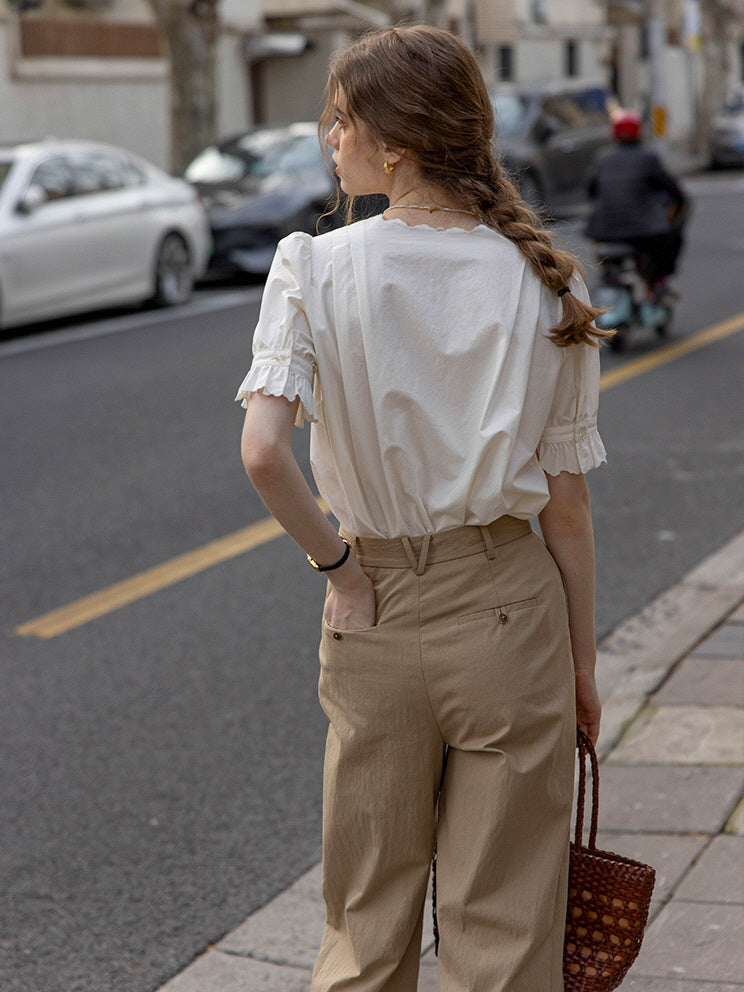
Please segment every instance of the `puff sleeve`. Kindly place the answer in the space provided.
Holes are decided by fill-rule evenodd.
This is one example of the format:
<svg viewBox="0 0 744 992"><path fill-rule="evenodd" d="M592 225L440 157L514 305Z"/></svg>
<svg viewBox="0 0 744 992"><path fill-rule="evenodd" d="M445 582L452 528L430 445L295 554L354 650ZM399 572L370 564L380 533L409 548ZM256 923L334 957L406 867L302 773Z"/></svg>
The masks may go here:
<svg viewBox="0 0 744 992"><path fill-rule="evenodd" d="M574 474L582 474L606 461L606 454L597 426L599 387L599 348L586 344L568 346L558 375L551 409L537 452L540 465L547 474L555 476L564 471Z"/></svg>
<svg viewBox="0 0 744 992"><path fill-rule="evenodd" d="M284 239L278 245L265 287L258 321L253 336L253 360L249 371L239 388L236 398L245 408L250 394L256 392L274 396L282 396L291 401L298 397L300 401L295 426L303 426L306 419L314 423L317 419L313 390L315 359L313 340L307 315L306 302L311 282L311 236L297 231Z"/></svg>

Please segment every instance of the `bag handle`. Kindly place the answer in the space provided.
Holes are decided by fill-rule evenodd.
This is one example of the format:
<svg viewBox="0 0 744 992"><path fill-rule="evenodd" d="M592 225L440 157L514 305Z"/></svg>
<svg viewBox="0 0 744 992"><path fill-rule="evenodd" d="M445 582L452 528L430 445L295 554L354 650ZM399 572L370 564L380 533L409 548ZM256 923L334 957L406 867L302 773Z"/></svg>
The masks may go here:
<svg viewBox="0 0 744 992"><path fill-rule="evenodd" d="M581 847L583 836L584 813L586 782L586 757L590 759L592 771L592 802L590 824L589 849L596 849L596 841L599 806L599 774L598 761L594 747L590 739L586 733L577 728L577 745L579 753L579 776L575 833L575 847Z"/></svg>

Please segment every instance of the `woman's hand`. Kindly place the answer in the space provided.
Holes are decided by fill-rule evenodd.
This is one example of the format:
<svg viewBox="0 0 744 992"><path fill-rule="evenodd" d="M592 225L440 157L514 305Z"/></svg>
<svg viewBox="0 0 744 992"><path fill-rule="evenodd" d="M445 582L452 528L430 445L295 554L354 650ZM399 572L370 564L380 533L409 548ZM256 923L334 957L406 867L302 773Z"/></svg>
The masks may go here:
<svg viewBox="0 0 744 992"><path fill-rule="evenodd" d="M577 726L591 739L592 744L596 746L599 735L601 712L601 706L597 690L594 672L576 669L575 676L576 698L576 714Z"/></svg>
<svg viewBox="0 0 744 992"><path fill-rule="evenodd" d="M328 590L324 608L324 620L332 627L339 630L353 630L374 627L376 620L376 602L373 584L356 560L351 556L345 564L328 576Z"/></svg>

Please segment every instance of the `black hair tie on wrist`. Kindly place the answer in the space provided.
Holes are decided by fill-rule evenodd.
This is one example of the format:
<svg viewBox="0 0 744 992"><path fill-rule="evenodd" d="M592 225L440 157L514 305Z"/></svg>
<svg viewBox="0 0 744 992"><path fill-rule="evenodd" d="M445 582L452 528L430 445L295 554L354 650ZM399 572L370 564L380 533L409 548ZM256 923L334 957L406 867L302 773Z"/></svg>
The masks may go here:
<svg viewBox="0 0 744 992"><path fill-rule="evenodd" d="M341 567L347 560L351 551L351 547L349 543L345 538L341 537L345 547L343 554L336 562L330 565L324 566L319 565L309 554L306 557L309 564L318 572L327 572Z"/></svg>
<svg viewBox="0 0 744 992"><path fill-rule="evenodd" d="M569 286L565 286L558 290L557 293L557 297L561 297L567 293L570 293L571 291Z"/></svg>

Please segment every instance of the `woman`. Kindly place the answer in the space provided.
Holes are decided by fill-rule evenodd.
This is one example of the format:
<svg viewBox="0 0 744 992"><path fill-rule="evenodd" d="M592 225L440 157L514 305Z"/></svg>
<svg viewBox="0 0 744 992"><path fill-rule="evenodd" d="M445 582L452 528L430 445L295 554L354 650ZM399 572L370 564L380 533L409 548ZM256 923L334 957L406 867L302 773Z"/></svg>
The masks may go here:
<svg viewBox="0 0 744 992"><path fill-rule="evenodd" d="M574 259L553 249L492 156L492 107L473 56L454 36L434 28L413 27L372 33L335 57L324 119L342 189L349 196L385 193L390 205L383 214L318 237L294 234L278 245L254 338L254 362L237 396L247 406L242 446L245 468L268 508L329 580L322 625L320 699L329 721L324 778L323 859L327 925L313 977L312 992L415 992L430 857L436 839L438 854L439 971L442 992L559 992L576 723L597 740L600 711L594 680L593 549L589 499L583 473L605 458L596 427L599 333ZM341 525L340 536L320 510L291 453L292 430L312 420L311 457L318 487ZM545 544L529 528L538 515Z"/></svg>

